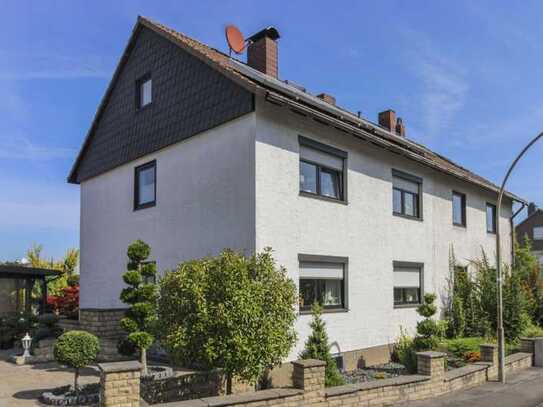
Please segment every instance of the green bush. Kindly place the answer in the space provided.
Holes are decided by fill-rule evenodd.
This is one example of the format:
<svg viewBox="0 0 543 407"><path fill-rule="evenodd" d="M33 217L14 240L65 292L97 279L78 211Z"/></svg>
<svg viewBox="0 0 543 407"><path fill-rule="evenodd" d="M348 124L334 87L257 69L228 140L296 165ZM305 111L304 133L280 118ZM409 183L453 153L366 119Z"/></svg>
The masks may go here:
<svg viewBox="0 0 543 407"><path fill-rule="evenodd" d="M530 321L527 325L523 331L521 336L524 337L528 338L543 337L543 327L536 325L532 322Z"/></svg>
<svg viewBox="0 0 543 407"><path fill-rule="evenodd" d="M79 286L79 283L80 277L78 274L74 274L67 277L67 285L71 287Z"/></svg>
<svg viewBox="0 0 543 407"><path fill-rule="evenodd" d="M441 342L440 346L440 350L450 353L459 358L463 358L466 353L471 352L476 352L480 351L480 345L484 343L488 343L487 339L480 337L468 337L464 338L447 339Z"/></svg>
<svg viewBox="0 0 543 407"><path fill-rule="evenodd" d="M300 355L300 359L316 359L326 362L325 375L325 386L330 387L344 384L344 379L338 369L335 361L330 354L330 346L328 342L328 335L327 335L325 322L322 320L321 316L322 308L316 302L312 307L312 313L313 319L310 325L312 332L306 341L304 350Z"/></svg>
<svg viewBox="0 0 543 407"><path fill-rule="evenodd" d="M78 392L78 386L79 370L93 362L94 362L100 349L98 338L90 333L83 331L69 331L58 338L54 346L54 354L55 358L58 363L75 369L74 382L74 389Z"/></svg>
<svg viewBox="0 0 543 407"><path fill-rule="evenodd" d="M296 286L283 267L277 267L271 253L271 249L267 249L262 253L249 257L230 250L225 250L219 256L184 262L174 271L166 273L160 282L160 294L158 304L158 326L161 343L176 363L204 369L222 368L227 377L227 391L231 390L232 376L248 382L256 382L263 372L282 362L296 341L296 334L293 326L296 319L295 306L297 302Z"/></svg>
<svg viewBox="0 0 543 407"><path fill-rule="evenodd" d="M400 335L394 346L392 356L392 360L403 365L409 373L417 373L417 359L415 347L412 339L402 327L400 327Z"/></svg>

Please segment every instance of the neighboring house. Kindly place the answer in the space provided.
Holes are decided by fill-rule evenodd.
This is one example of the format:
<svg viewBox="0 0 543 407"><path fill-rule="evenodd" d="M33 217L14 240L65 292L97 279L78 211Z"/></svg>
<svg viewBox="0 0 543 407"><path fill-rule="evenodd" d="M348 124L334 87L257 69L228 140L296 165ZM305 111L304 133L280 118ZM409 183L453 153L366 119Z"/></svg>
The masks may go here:
<svg viewBox="0 0 543 407"><path fill-rule="evenodd" d="M227 247L253 253L271 245L278 263L285 266L300 291L299 341L289 357L296 358L310 330L309 306L316 300L321 300L334 353L343 354L346 369L383 360L402 326L413 331L418 317L415 308L425 291L445 295L451 246L461 264L480 256L482 247L492 258L495 248L497 186L406 137L403 124L391 110L379 114L379 125L339 108L331 95L313 96L299 86L278 78L278 32L270 27L249 38L248 65L148 19L139 18L68 180L81 186L81 323L101 326L119 316L124 303L119 300L128 244L138 238L150 244L159 270L171 269L184 260L215 254ZM511 236L510 218L514 201L524 204L523 200L507 192L500 221L504 236ZM509 263L512 240L504 239L504 258Z"/></svg>
<svg viewBox="0 0 543 407"><path fill-rule="evenodd" d="M530 239L533 253L538 257L540 265L543 265L543 210L539 209L533 202L528 207L528 216L515 227L517 242L522 245L526 236Z"/></svg>

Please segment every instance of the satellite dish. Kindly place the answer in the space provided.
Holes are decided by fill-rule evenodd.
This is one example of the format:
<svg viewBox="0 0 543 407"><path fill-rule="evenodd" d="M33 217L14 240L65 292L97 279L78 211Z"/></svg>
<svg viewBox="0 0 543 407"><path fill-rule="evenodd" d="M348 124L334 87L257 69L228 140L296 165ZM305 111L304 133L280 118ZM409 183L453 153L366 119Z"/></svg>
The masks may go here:
<svg viewBox="0 0 543 407"><path fill-rule="evenodd" d="M231 51L233 51L237 54L243 53L245 46L245 41L243 35L237 27L233 25L227 25L225 29L225 34L227 42Z"/></svg>

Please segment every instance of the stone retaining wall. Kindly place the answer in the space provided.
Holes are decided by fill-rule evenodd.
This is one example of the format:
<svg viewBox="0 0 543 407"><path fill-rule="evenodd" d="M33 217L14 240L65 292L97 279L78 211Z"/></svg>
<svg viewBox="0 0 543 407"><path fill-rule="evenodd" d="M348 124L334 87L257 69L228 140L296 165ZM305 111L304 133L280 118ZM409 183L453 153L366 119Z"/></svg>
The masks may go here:
<svg viewBox="0 0 543 407"><path fill-rule="evenodd" d="M80 309L79 320L80 329L90 332L101 338L119 338L125 334L121 328L119 322L123 318L126 311L125 309L113 309L109 310L95 309Z"/></svg>
<svg viewBox="0 0 543 407"><path fill-rule="evenodd" d="M437 396L449 392L479 385L497 376L497 365L486 361L445 372L445 354L436 352L422 352L417 354L418 374L368 382L327 388L324 387L324 362L313 360L293 361L294 388L286 389L273 389L238 395L204 398L184 402L168 403L168 407L215 406L228 406L232 405L252 407L263 406L283 406L316 405L323 407L350 405L369 405L378 407L397 402L423 399ZM533 356L529 353L517 353L506 358L506 369L508 373L531 366ZM482 351L486 358L493 361L497 360L497 348L491 344Z"/></svg>

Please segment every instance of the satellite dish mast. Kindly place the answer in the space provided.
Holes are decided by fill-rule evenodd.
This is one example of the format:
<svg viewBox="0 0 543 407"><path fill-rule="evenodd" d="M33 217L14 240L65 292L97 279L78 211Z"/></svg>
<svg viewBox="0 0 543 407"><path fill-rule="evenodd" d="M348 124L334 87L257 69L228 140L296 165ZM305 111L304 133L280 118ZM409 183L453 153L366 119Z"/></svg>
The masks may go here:
<svg viewBox="0 0 543 407"><path fill-rule="evenodd" d="M240 30L236 26L232 25L227 25L225 29L225 34L229 49L230 57L233 50L237 54L242 54L246 47L246 42Z"/></svg>

